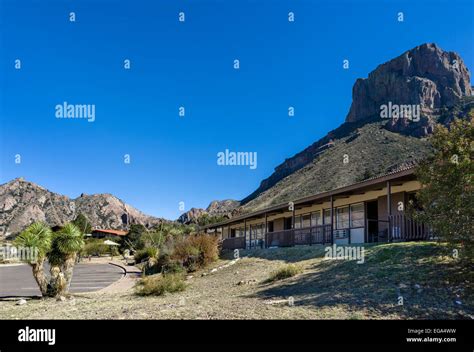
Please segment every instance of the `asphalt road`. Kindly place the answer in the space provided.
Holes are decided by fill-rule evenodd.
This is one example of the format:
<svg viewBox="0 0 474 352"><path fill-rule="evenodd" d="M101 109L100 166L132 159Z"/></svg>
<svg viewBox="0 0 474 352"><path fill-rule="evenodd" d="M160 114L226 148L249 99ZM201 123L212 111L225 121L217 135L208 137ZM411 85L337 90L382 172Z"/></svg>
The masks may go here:
<svg viewBox="0 0 474 352"><path fill-rule="evenodd" d="M74 271L70 291L74 293L95 291L108 286L123 276L123 271L118 266L107 264L76 264ZM18 297L40 296L40 292L34 279L32 274L31 267L27 265L20 265L16 266L0 266L0 297Z"/></svg>

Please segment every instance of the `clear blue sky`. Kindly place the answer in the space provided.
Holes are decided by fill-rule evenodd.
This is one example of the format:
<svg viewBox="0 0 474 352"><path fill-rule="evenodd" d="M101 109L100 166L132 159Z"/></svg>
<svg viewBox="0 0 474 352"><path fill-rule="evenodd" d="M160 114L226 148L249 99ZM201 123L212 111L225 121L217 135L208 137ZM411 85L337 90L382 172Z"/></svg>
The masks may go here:
<svg viewBox="0 0 474 352"><path fill-rule="evenodd" d="M333 1L277 0L255 1L83 0L79 1L21 0L0 0L0 148L0 183L22 176L55 192L77 197L81 193L111 193L148 214L174 219L180 214L178 202L183 201L186 208L205 207L214 199L241 199L256 189L261 180L269 176L277 165L309 145L343 122L350 106L352 86L356 78L364 77L378 65L422 43L435 42L444 49L459 52L470 69L474 68L473 1ZM96 104L96 120L92 123L80 119L65 120L55 119L55 106L66 101L72 104ZM216 153L226 150L258 152L258 166L254 171L247 167L218 166ZM123 70L123 59L131 59L131 70ZM179 11L185 11L186 23L177 22ZM241 70L233 70L233 59L240 59ZM343 59L350 59L350 70L342 70ZM295 23L288 23L288 11L295 12ZM186 107L186 117L178 117L178 107ZM288 106L295 106L295 117L288 117ZM123 154L131 154L131 164L123 163ZM76 13L76 23L68 22L71 10ZM405 22L397 22L398 11L404 12ZM15 59L21 59L21 71L14 68ZM21 164L15 164L15 154L21 154Z"/></svg>

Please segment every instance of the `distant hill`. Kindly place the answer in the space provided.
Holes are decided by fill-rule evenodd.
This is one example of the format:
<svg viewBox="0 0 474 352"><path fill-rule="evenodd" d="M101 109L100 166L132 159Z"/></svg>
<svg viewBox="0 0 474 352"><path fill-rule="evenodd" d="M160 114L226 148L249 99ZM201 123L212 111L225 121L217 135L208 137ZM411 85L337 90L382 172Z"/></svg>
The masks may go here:
<svg viewBox="0 0 474 352"><path fill-rule="evenodd" d="M216 201L218 200L212 201L206 209L198 208L192 208L188 211L184 213L179 217L177 221L184 224L195 224L199 218L205 214L212 216L222 216L231 217L232 211L240 205L240 201L233 200L227 199L229 200Z"/></svg>
<svg viewBox="0 0 474 352"><path fill-rule="evenodd" d="M34 183L26 181L20 177L0 186L0 237L17 234L33 222L38 221L44 221L51 226L60 226L75 219L77 215L81 213L86 216L94 227L114 229L127 229L130 224L141 224L147 227L152 227L166 220L146 215L111 194L82 195L75 199L52 192Z"/></svg>
<svg viewBox="0 0 474 352"><path fill-rule="evenodd" d="M232 211L234 216L298 198L340 187L393 170L404 165L416 162L428 153L430 146L425 138L431 134L436 123L448 124L455 117L464 118L474 106L473 89L470 84L470 73L459 54L444 51L435 44L423 44L378 67L365 79L358 79L353 88L353 100L345 123L301 152L286 160L276 168L273 174L261 182L259 188L241 201L241 206ZM389 104L419 106L419 120L407 118L380 118L381 106Z"/></svg>

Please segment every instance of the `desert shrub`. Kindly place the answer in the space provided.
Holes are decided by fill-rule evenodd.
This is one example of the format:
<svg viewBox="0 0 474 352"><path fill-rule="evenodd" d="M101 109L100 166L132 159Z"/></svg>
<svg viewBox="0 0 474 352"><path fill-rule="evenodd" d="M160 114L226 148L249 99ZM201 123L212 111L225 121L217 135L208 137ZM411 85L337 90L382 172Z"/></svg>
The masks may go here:
<svg viewBox="0 0 474 352"><path fill-rule="evenodd" d="M171 293L184 291L186 287L183 276L182 274L167 274L165 275L155 275L143 278L138 283L135 288L136 294L142 296L147 296L152 295L159 296L165 294L166 292Z"/></svg>
<svg viewBox="0 0 474 352"><path fill-rule="evenodd" d="M182 238L176 242L173 249L172 254L170 259L174 261L181 262L185 268L189 271L195 271L198 266L200 252L198 248L194 246L190 243L189 238Z"/></svg>
<svg viewBox="0 0 474 352"><path fill-rule="evenodd" d="M291 277L292 277L302 272L302 268L300 266L292 264L288 264L271 273L269 279L268 277L267 282L271 282L285 279Z"/></svg>
<svg viewBox="0 0 474 352"><path fill-rule="evenodd" d="M205 234L193 235L183 238L174 245L173 258L182 262L185 267L190 271L194 271L200 267L204 267L218 259L219 250L217 237Z"/></svg>
<svg viewBox="0 0 474 352"><path fill-rule="evenodd" d="M86 240L83 248L81 252L81 256L97 256L106 255L111 253L110 247L104 244L104 240L100 239L89 239L87 240Z"/></svg>
<svg viewBox="0 0 474 352"><path fill-rule="evenodd" d="M151 275L159 273L167 274L176 273L185 273L186 270L181 262L176 260L172 259L170 255L166 253L162 253L158 258L154 257L148 259L147 263L144 268L145 275Z"/></svg>
<svg viewBox="0 0 474 352"><path fill-rule="evenodd" d="M169 261L169 262L161 266L161 272L165 274L182 274L186 272L186 270L181 262L177 261Z"/></svg>
<svg viewBox="0 0 474 352"><path fill-rule="evenodd" d="M155 247L147 247L137 251L134 255L134 258L136 263L140 263L148 260L151 258L157 258L159 254L159 249Z"/></svg>

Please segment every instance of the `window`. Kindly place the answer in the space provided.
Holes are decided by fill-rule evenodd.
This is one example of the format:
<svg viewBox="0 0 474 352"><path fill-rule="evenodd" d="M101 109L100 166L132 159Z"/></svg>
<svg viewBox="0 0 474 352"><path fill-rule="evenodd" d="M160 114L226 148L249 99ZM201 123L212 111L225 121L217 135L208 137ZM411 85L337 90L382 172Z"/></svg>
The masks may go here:
<svg viewBox="0 0 474 352"><path fill-rule="evenodd" d="M311 226L317 226L322 225L322 223L321 212L319 211L315 212L314 211L311 215Z"/></svg>
<svg viewBox="0 0 474 352"><path fill-rule="evenodd" d="M350 227L352 228L359 227L363 227L365 226L364 221L365 223L364 208L364 203L361 203L357 204L351 205L351 216Z"/></svg>
<svg viewBox="0 0 474 352"><path fill-rule="evenodd" d="M294 228L297 229L301 228L301 216L295 216L295 224Z"/></svg>
<svg viewBox="0 0 474 352"><path fill-rule="evenodd" d="M331 224L331 210L329 209L325 209L324 212L324 224Z"/></svg>
<svg viewBox="0 0 474 352"><path fill-rule="evenodd" d="M302 228L306 228L311 227L311 214L307 214L302 216Z"/></svg>
<svg viewBox="0 0 474 352"><path fill-rule="evenodd" d="M336 209L336 228L339 229L344 229L349 228L349 207L347 206L345 207L341 207Z"/></svg>

